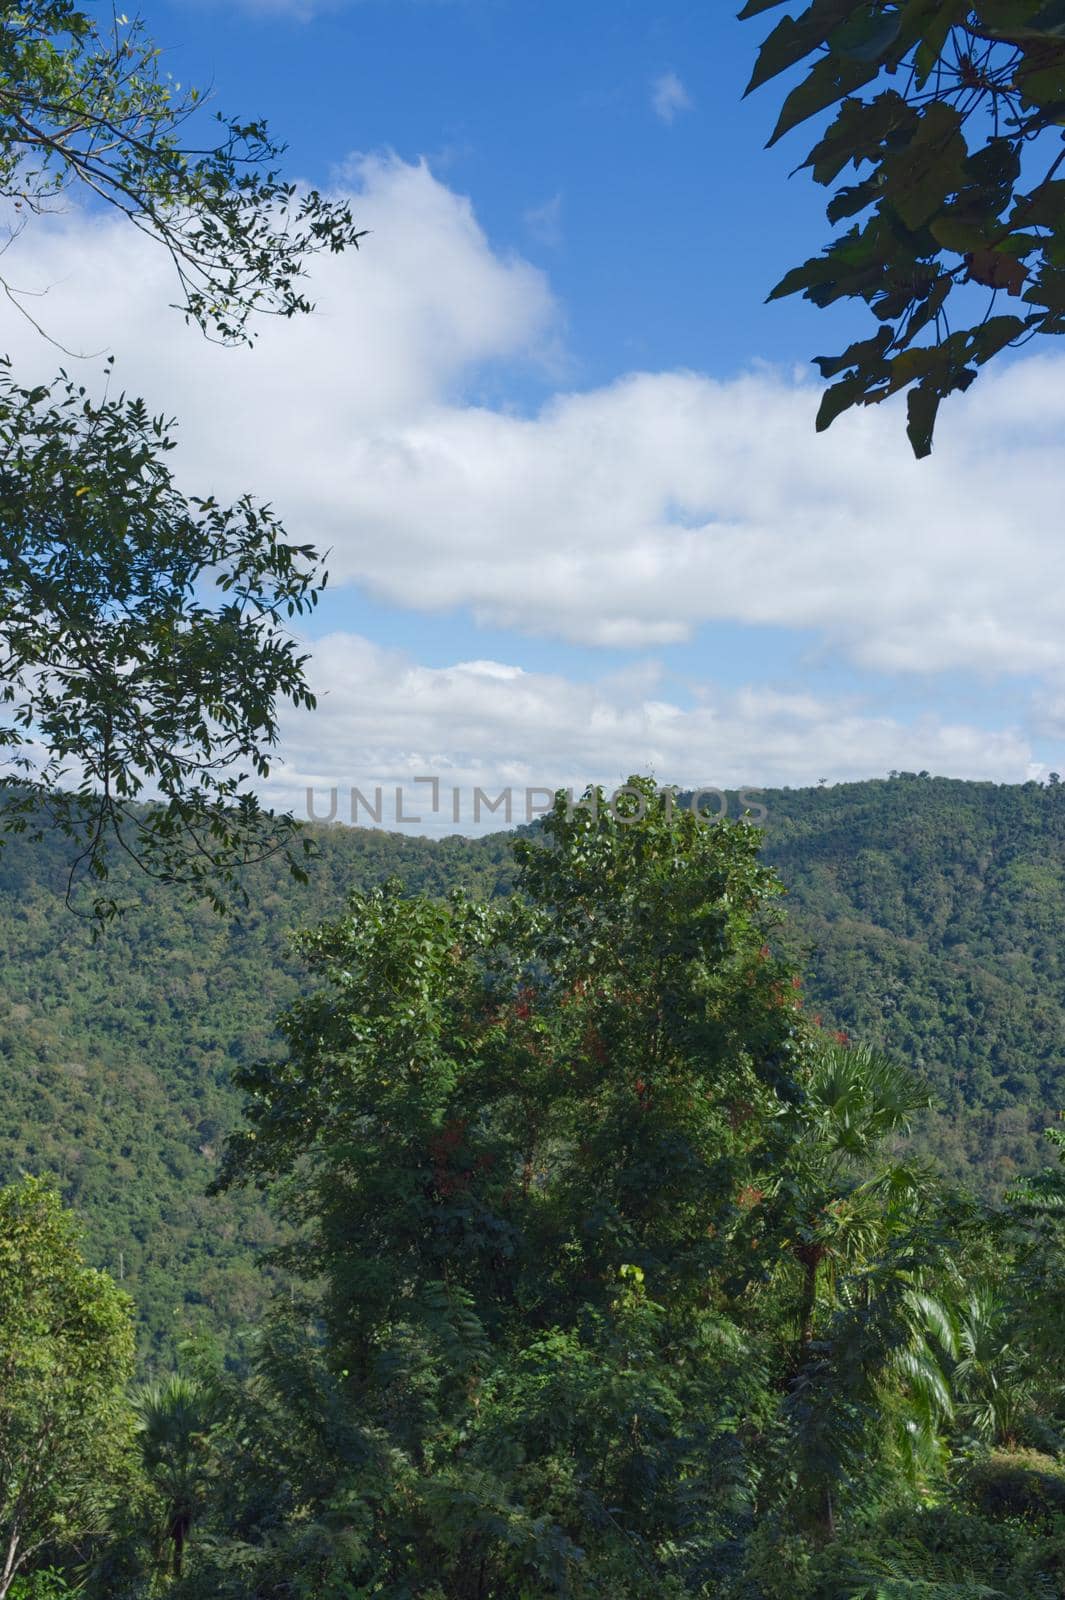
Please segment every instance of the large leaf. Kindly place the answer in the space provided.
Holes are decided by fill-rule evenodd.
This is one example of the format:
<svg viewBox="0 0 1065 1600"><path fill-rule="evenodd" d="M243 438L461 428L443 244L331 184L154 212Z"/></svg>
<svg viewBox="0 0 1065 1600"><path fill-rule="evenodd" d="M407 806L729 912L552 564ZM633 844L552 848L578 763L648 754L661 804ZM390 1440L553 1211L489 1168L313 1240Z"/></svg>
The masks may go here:
<svg viewBox="0 0 1065 1600"><path fill-rule="evenodd" d="M1008 345L1018 338L1026 331L1027 320L1013 315L1001 315L990 318L978 327L973 333L974 357L978 363L983 364Z"/></svg>
<svg viewBox="0 0 1065 1600"><path fill-rule="evenodd" d="M960 256L987 246L987 233L984 227L970 220L960 218L954 213L948 211L932 219L929 224L930 230L937 243Z"/></svg>
<svg viewBox="0 0 1065 1600"><path fill-rule="evenodd" d="M907 434L916 457L920 460L931 453L935 421L940 401L940 395L930 386L922 385L910 390L907 396Z"/></svg>
<svg viewBox="0 0 1065 1600"><path fill-rule="evenodd" d="M814 357L814 364L819 367L822 377L830 378L850 367L858 366L864 368L881 365L892 340L892 332L888 327L882 327L873 338L853 343L842 355L835 357Z"/></svg>
<svg viewBox="0 0 1065 1600"><path fill-rule="evenodd" d="M827 184L833 181L847 164L880 158L884 141L891 135L916 126L917 114L896 90L888 90L868 102L848 98L842 103L836 118L810 153L804 165L810 167L817 182Z"/></svg>
<svg viewBox="0 0 1065 1600"><path fill-rule="evenodd" d="M887 198L907 227L914 231L929 222L964 181L963 168L968 152L961 130L961 117L957 109L941 102L933 102L922 114L915 133L905 150L885 165L888 175Z"/></svg>
<svg viewBox="0 0 1065 1600"><path fill-rule="evenodd" d="M817 0L797 18L784 17L763 42L750 80L744 93L748 94L763 84L799 62L821 43L837 24L855 10L855 0Z"/></svg>
<svg viewBox="0 0 1065 1600"><path fill-rule="evenodd" d="M738 20L747 20L753 17L784 3L784 0L748 0L737 15Z"/></svg>
<svg viewBox="0 0 1065 1600"><path fill-rule="evenodd" d="M901 21L898 11L876 10L863 5L830 35L829 43L831 48L848 59L868 63L879 59L899 37Z"/></svg>
<svg viewBox="0 0 1065 1600"><path fill-rule="evenodd" d="M968 6L965 0L911 0L904 12L901 27L904 37L918 36L919 41L915 53L915 80L918 87L923 87L940 57L952 28L963 18Z"/></svg>
<svg viewBox="0 0 1065 1600"><path fill-rule="evenodd" d="M1042 226L1061 230L1065 217L1065 179L1054 179L1041 184L1028 195L1019 197L1010 218L1011 225L1029 226Z"/></svg>
<svg viewBox="0 0 1065 1600"><path fill-rule="evenodd" d="M968 253L965 258L970 277L973 281L994 289L1004 289L1012 296L1020 296L1028 273L1026 266L1001 250L984 247Z"/></svg>
<svg viewBox="0 0 1065 1600"><path fill-rule="evenodd" d="M856 214L875 202L881 196L882 182L879 174L860 184L842 188L833 196L826 208L826 215L830 223L834 224Z"/></svg>
<svg viewBox="0 0 1065 1600"><path fill-rule="evenodd" d="M817 432L824 432L840 414L855 404L863 397L865 390L864 378L858 374L852 374L833 385L823 393L815 424Z"/></svg>
<svg viewBox="0 0 1065 1600"><path fill-rule="evenodd" d="M768 143L770 147L793 128L845 96L852 94L876 77L877 69L873 64L841 60L829 54L820 58L805 80L787 96L776 125Z"/></svg>

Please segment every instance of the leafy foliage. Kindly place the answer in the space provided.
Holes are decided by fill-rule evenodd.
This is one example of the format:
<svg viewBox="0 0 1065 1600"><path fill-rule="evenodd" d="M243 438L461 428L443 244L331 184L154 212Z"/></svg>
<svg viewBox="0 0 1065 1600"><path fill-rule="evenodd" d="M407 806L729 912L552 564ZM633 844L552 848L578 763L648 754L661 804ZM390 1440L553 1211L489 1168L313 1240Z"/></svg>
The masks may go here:
<svg viewBox="0 0 1065 1600"><path fill-rule="evenodd" d="M538 841L520 846L519 898L505 908L402 898L394 886L355 899L348 916L301 941L304 956L325 986L285 1015L286 1059L242 1071L250 1127L233 1139L223 1181L282 1178L285 1214L301 1234L286 1263L323 1289L319 1307L326 1346L346 1404L364 1429L363 1459L375 1465L375 1495L359 1494L360 1547L343 1555L348 1581L372 1587L437 1583L445 1595L684 1593L687 1572L707 1557L742 1498L734 1409L765 1404L755 1355L721 1306L727 1259L765 1110L799 1096L807 1046L778 966L764 954L775 888L756 858L757 832L743 824L708 829L688 813L669 820L649 783L631 780L649 810L641 822L557 806Z"/></svg>
<svg viewBox="0 0 1065 1600"><path fill-rule="evenodd" d="M183 884L220 906L248 862L278 849L298 874L291 819L266 816L245 784L268 771L279 700L310 706L301 656L285 625L312 605L325 578L310 546L289 544L273 513L245 496L231 509L178 493L165 461L173 445L168 426L136 400L93 399L62 376L50 387L22 389L0 363L0 680L0 749L9 752L0 825L21 832L47 797L52 819L81 847L71 870L103 884L115 856L125 854L163 882ZM360 236L346 204L286 184L273 164L283 152L260 122L223 121L220 141L200 147L184 142L200 96L171 83L141 22L116 15L104 26L70 0L32 0L0 7L0 194L10 205L16 234L72 187L116 209L169 252L185 317L224 343L250 340L255 313L290 316L312 309L302 284L309 257L358 245ZM142 793L163 802L147 822L129 803ZM114 916L119 903L102 889L92 909L98 919ZM29 317L21 294L0 280L10 302Z"/></svg>
<svg viewBox="0 0 1065 1600"><path fill-rule="evenodd" d="M161 68L160 53L140 21L113 13L103 26L71 0L9 0L0 19L0 192L24 219L51 208L62 191L77 185L113 207L166 249L174 266L185 315L226 342L248 339L250 318L258 311L287 316L312 309L300 285L308 256L320 250L340 251L361 238L347 206L312 191L300 194L271 165L284 153L262 122L219 118L221 140L202 147L183 143L182 133L202 102L195 88L183 92ZM4 285L9 298L20 305L17 292Z"/></svg>
<svg viewBox="0 0 1065 1600"><path fill-rule="evenodd" d="M74 1538L105 1523L109 1494L121 1471L130 1422L124 1391L133 1364L132 1305L107 1276L82 1264L75 1220L61 1209L57 1194L40 1180L25 1179L0 1191L0 1600L7 1595L19 1571L49 1545Z"/></svg>
<svg viewBox="0 0 1065 1600"><path fill-rule="evenodd" d="M224 1138L240 1113L232 1071L275 1051L273 1019L298 993L300 967L286 940L288 929L340 915L350 888L368 890L394 874L413 892L443 898L456 886L500 907L512 888L514 872L509 836L440 840L346 828L319 828L308 885L293 883L274 860L246 869L250 905L235 925L152 886L133 868L115 867L111 889L129 908L98 942L62 909L68 870L61 837L23 838L0 859L0 1182L26 1171L53 1174L65 1199L86 1219L89 1259L121 1279L138 1303L140 1358L155 1375L168 1368L174 1343L198 1328L223 1333L234 1358L259 1319L270 1283L255 1268L255 1256L278 1241L278 1227L253 1191L205 1199ZM984 1193L999 1194L1042 1165L1043 1127L1065 1096L1060 1040L1065 1021L1058 925L1065 911L1061 872L1064 787L1002 787L911 777L830 788L770 792L762 855L783 877L789 914L769 940L809 974L794 996L828 1043L840 1031L907 1066L937 1105L888 1141L896 1159L920 1157Z"/></svg>
<svg viewBox="0 0 1065 1600"><path fill-rule="evenodd" d="M172 1575L181 1578L184 1549L194 1522L203 1509L210 1488L211 1434L215 1419L211 1393L195 1380L176 1373L163 1382L154 1382L144 1387L135 1397L135 1426L145 1477L160 1504L160 1536L155 1541L158 1560L160 1550L170 1548Z"/></svg>
<svg viewBox="0 0 1065 1600"><path fill-rule="evenodd" d="M831 186L852 166L856 179L837 188L826 210L832 225L859 217L818 256L787 273L769 298L799 292L821 308L851 297L868 305L880 327L836 356L816 358L823 377L836 380L823 397L816 425L824 429L845 409L907 391L908 436L917 457L930 453L939 403L950 393L967 389L988 360L1036 335L1065 332L1065 184L1060 130L1065 120L1065 32L1058 6L1038 0L814 0L806 9L777 23L762 45L747 92L805 63L807 73L787 92L770 143L832 107L836 110L804 162L817 182ZM748 0L741 17L761 16L780 0ZM1006 312L996 309L1001 294L1020 303ZM987 292L980 308L965 285Z"/></svg>
<svg viewBox="0 0 1065 1600"><path fill-rule="evenodd" d="M356 890L342 914L300 937L298 951L311 976L280 1019L285 1049L239 1065L248 1117L227 1147L215 1207L242 1183L268 1189L285 1233L274 1258L285 1275L242 1363L202 1338L183 1350L181 1372L136 1391L126 1412L125 1492L76 1537L58 1532L25 1573L32 1594L79 1584L86 1600L344 1600L371 1593L385 1600L614 1600L856 1600L876 1596L1053 1600L1065 1574L1065 1393L1060 1374L1064 1248L1053 1174L1035 1178L998 1206L955 1193L900 1145L929 1095L905 1070L812 1015L781 942L779 885L759 859L757 830L745 823L707 826L633 779L630 815L607 811L593 794L518 841L513 894L497 855L478 895L407 894L395 880ZM432 846L367 836L380 870L398 850L429 875L437 863ZM343 835L324 833L323 854L343 878Z"/></svg>
<svg viewBox="0 0 1065 1600"><path fill-rule="evenodd" d="M0 542L4 595L0 624L0 694L11 720L0 728L0 746L12 752L3 817L7 830L58 828L82 844L67 891L79 874L102 885L110 855L117 850L166 883L185 883L218 905L242 865L278 849L294 864L292 819L273 819L242 786L248 775L266 776L279 698L313 706L287 620L315 603L316 560L312 548L288 545L272 513L246 498L228 511L211 500L188 500L176 489L165 458L174 445L162 419L149 417L141 401L94 401L68 381L55 391L22 389L0 368ZM133 804L149 785L164 802L147 813ZM115 912L116 899L97 891L96 915Z"/></svg>

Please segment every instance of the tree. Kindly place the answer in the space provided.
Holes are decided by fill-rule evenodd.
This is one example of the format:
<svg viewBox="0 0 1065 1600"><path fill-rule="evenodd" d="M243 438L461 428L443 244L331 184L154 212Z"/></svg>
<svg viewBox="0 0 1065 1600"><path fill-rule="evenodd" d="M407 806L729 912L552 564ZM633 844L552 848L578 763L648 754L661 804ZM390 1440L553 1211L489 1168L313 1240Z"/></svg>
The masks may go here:
<svg viewBox="0 0 1065 1600"><path fill-rule="evenodd" d="M510 908L404 898L397 885L354 897L348 916L302 939L301 950L322 986L283 1017L288 1056L238 1074L249 1095L247 1130L233 1139L223 1181L277 1182L300 1239L284 1259L322 1293L306 1300L359 1439L330 1495L290 1524L290 1539L345 1507L348 1539L333 1581L391 1592L398 1585L460 1600L516 1600L524 1594L679 1596L722 1559L751 1485L744 1435L771 1406L763 1347L728 1312L760 1265L753 1255L736 1266L730 1248L767 1116L798 1095L808 1031L791 1002L791 984L766 947L777 887L756 859L759 831L744 824L712 825L661 804L650 781L636 779L612 812L597 791L571 813L560 796L541 842L520 844L520 899Z"/></svg>
<svg viewBox="0 0 1065 1600"><path fill-rule="evenodd" d="M312 985L281 1019L285 1052L238 1072L248 1099L245 1128L230 1142L221 1181L268 1188L295 1236L279 1255L292 1277L265 1324L249 1377L203 1375L214 1397L209 1489L182 1448L166 1505L196 1525L173 1600L309 1600L355 1593L465 1600L573 1599L832 1600L928 1587L993 1573L1017 1600L1052 1593L1061 1551L1049 1533L997 1527L973 1513L973 1418L988 1385L1008 1378L999 1343L970 1371L965 1323L973 1285L1016 1278L1022 1223L1008 1212L992 1234L986 1207L943 1189L892 1145L929 1097L906 1073L808 1018L798 977L779 956L778 885L758 862L759 831L744 824L706 824L638 778L612 806L593 790L576 806L560 797L540 833L518 840L519 885L513 902L407 895L397 881L352 897L349 913L301 937ZM1033 1341L1011 1298L1009 1343L1029 1346L1041 1447L1060 1449L1060 1337ZM96 1594L138 1594L144 1566L120 1547L100 1564ZM1031 1226L1057 1243L1059 1189L1038 1185ZM1026 1491L1057 1493L1054 1462L1042 1455Z"/></svg>
<svg viewBox="0 0 1065 1600"><path fill-rule="evenodd" d="M175 1373L165 1381L147 1384L137 1393L134 1404L136 1434L146 1479L161 1503L164 1543L169 1546L172 1575L179 1579L182 1575L185 1546L193 1525L206 1500L212 1474L211 1437L216 1408L209 1390L195 1379Z"/></svg>
<svg viewBox="0 0 1065 1600"><path fill-rule="evenodd" d="M766 1142L763 1171L749 1195L744 1235L782 1287L785 1324L791 1334L785 1395L768 1500L785 1527L793 1525L829 1539L836 1536L838 1514L848 1494L869 1494L868 1472L884 1473L888 1456L896 1473L913 1476L937 1456L938 1428L953 1409L944 1365L955 1345L950 1311L931 1291L941 1278L943 1228L938 1213L939 1187L930 1172L889 1152L888 1141L904 1133L931 1098L910 1073L867 1047L825 1042L803 1077L803 1096L773 1119Z"/></svg>
<svg viewBox="0 0 1065 1600"><path fill-rule="evenodd" d="M1060 1377L1060 1352L1065 1334L1065 1127L1045 1129L1047 1139L1057 1153L1058 1165L1024 1179L1007 1198L1010 1204L1007 1216L1017 1227L1016 1262L1012 1285L1013 1314L1011 1332L1035 1357L1043 1373L1052 1375L1049 1385L1044 1384L1041 1409L1050 1410L1065 1397Z"/></svg>
<svg viewBox="0 0 1065 1600"><path fill-rule="evenodd" d="M1058 7L1043 0L814 0L798 17L785 16L763 42L747 92L813 58L813 63L785 97L770 143L829 108L838 108L804 161L818 183L832 185L852 165L858 178L837 188L826 210L832 225L859 217L818 256L787 273L769 298L799 292L821 308L849 298L866 302L880 326L837 356L815 358L823 377L836 379L822 399L816 427L825 429L843 410L907 390L909 440L918 458L930 453L939 401L969 387L986 361L1039 335L1065 332L1065 178L1060 177L1065 100L1065 30ZM773 9L781 0L749 0L739 15L747 19ZM1001 294L1019 303L1006 313L996 308Z"/></svg>
<svg viewBox="0 0 1065 1600"><path fill-rule="evenodd" d="M232 509L181 495L164 461L173 443L162 420L150 417L140 401L90 399L70 382L55 391L20 389L0 367L0 562L6 587L0 614L0 700L10 709L0 742L12 754L3 817L7 830L36 832L55 825L81 846L68 877L68 899L81 874L96 886L95 911L106 915L117 903L100 892L114 849L164 881L187 884L220 905L239 867L281 848L295 867L292 820L273 818L243 786L248 770L265 777L277 732L276 701L314 705L286 619L315 602L316 562L311 548L287 545L273 513L246 498ZM137 802L150 784L159 803L147 810Z"/></svg>
<svg viewBox="0 0 1065 1600"><path fill-rule="evenodd" d="M109 1493L120 1472L129 1447L131 1417L123 1394L133 1366L132 1304L107 1275L84 1266L80 1253L77 1224L45 1182L29 1178L0 1190L0 1600L7 1595L18 1573L50 1544L68 1542L103 1525Z"/></svg>
<svg viewBox="0 0 1065 1600"><path fill-rule="evenodd" d="M953 1374L961 1418L976 1436L995 1444L1015 1447L1026 1413L1031 1411L1034 1397L1032 1352L1018 1338L1017 1318L1010 1316L1010 1308L1000 1287L991 1285L973 1291L962 1308L958 1328L958 1355Z"/></svg>
<svg viewBox="0 0 1065 1600"><path fill-rule="evenodd" d="M0 373L0 697L8 708L0 744L10 752L3 823L18 830L58 825L82 846L74 867L99 885L116 850L166 881L181 881L216 899L246 861L281 848L295 867L291 819L265 816L244 784L268 772L278 700L313 704L287 622L313 604L324 577L312 548L288 543L273 513L244 497L233 509L179 494L164 461L172 445L168 424L125 396L96 402L62 375L55 386L25 390L6 369ZM68 0L30 0L0 17L0 192L17 214L16 232L77 185L118 210L167 251L175 269L179 308L209 336L227 343L250 339L256 313L288 317L311 308L302 284L307 261L315 252L357 246L360 235L347 206L283 182L274 164L282 152L261 122L221 121L221 139L198 148L182 141L200 98L171 84L140 22L117 18L104 30ZM115 902L98 892L95 911L113 913ZM26 313L18 292L0 280L9 301Z"/></svg>
<svg viewBox="0 0 1065 1600"><path fill-rule="evenodd" d="M161 50L147 37L142 21L113 14L103 28L70 0L28 0L4 6L0 29L0 192L19 216L18 232L30 217L52 209L61 193L77 185L116 209L167 251L176 271L180 310L208 333L227 342L249 339L251 317L259 311L287 317L312 309L301 284L307 258L319 250L341 251L361 238L347 206L284 182L274 164L283 153L263 122L217 118L222 137L201 147L184 143L181 134L202 103L196 88L183 92L161 68ZM4 292L22 310L20 293L4 283Z"/></svg>
<svg viewBox="0 0 1065 1600"><path fill-rule="evenodd" d="M909 1072L863 1046L827 1045L808 1075L801 1104L788 1107L772 1126L762 1205L750 1213L760 1232L782 1236L801 1272L797 1319L800 1347L813 1341L821 1283L872 1258L897 1224L899 1210L910 1213L922 1190L930 1188L929 1176L905 1162L885 1160L880 1150L890 1136L907 1132L916 1113L929 1107L930 1097Z"/></svg>

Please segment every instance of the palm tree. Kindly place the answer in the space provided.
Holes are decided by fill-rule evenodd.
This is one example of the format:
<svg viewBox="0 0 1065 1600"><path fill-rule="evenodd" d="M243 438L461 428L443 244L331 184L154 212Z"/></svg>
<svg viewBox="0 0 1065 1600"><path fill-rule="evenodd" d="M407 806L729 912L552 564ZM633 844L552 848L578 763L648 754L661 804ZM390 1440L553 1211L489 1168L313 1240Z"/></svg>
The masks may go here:
<svg viewBox="0 0 1065 1600"><path fill-rule="evenodd" d="M215 1421L213 1400L203 1383L175 1374L165 1381L146 1384L135 1398L136 1426L145 1474L164 1504L164 1540L171 1546L171 1570L175 1578L181 1578L185 1546L194 1520L204 1502L211 1474L212 1433Z"/></svg>
<svg viewBox="0 0 1065 1600"><path fill-rule="evenodd" d="M1010 1307L990 1288L975 1290L963 1308L958 1320L958 1357L953 1374L960 1418L987 1442L1015 1449L1024 1415L1031 1407L1034 1395L1030 1356L1014 1336Z"/></svg>
<svg viewBox="0 0 1065 1600"><path fill-rule="evenodd" d="M836 1534L835 1487L866 1466L873 1433L884 1433L885 1416L895 1421L894 1455L913 1480L923 1475L940 1450L940 1424L952 1411L947 1368L955 1348L952 1318L935 1291L944 1266L924 1220L934 1183L926 1168L882 1154L886 1140L907 1130L912 1117L929 1103L928 1093L904 1070L867 1047L827 1047L811 1067L801 1102L781 1112L772 1138L761 1225L780 1250L780 1273L789 1284L801 1268L794 1293L797 1336L791 1385L785 1408L798 1514L830 1539Z"/></svg>
<svg viewBox="0 0 1065 1600"><path fill-rule="evenodd" d="M762 1219L768 1231L778 1237L802 1269L797 1304L800 1360L814 1336L819 1293L826 1279L833 1286L838 1274L859 1266L895 1229L899 1214L911 1217L930 1179L922 1169L900 1161L881 1162L879 1153L886 1138L906 1132L915 1113L928 1107L931 1098L910 1073L866 1046L826 1046L814 1064L800 1104L786 1108L777 1119L769 1151L770 1169L765 1191L768 1205Z"/></svg>

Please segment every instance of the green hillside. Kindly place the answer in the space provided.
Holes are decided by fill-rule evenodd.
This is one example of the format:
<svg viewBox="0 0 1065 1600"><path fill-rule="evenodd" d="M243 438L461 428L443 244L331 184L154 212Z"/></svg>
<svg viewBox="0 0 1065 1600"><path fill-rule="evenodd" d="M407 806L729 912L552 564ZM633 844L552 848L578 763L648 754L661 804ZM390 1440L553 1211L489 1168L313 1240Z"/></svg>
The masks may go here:
<svg viewBox="0 0 1065 1600"><path fill-rule="evenodd" d="M1065 967L1060 936L1065 923L1065 786L1004 786L902 775L896 779L771 795L766 853L791 891L791 937L802 945L811 1001L853 1036L882 1046L913 1065L935 1088L940 1110L928 1123L923 1140L950 1172L993 1188L1041 1160L1039 1130L1065 1101Z"/></svg>
<svg viewBox="0 0 1065 1600"><path fill-rule="evenodd" d="M274 1226L253 1197L205 1198L222 1139L240 1113L230 1076L234 1064L272 1050L272 1018L295 990L299 975L286 954L286 932L334 912L348 889L398 874L411 888L438 894L459 883L491 896L509 891L508 836L434 842L408 835L330 828L319 832L321 855L305 888L264 867L248 877L252 908L236 927L134 878L123 884L132 906L98 941L64 906L64 855L58 844L10 841L0 859L0 1184L25 1171L58 1173L65 1197L89 1219L93 1259L124 1279L142 1313L143 1355L166 1352L174 1336L190 1328L238 1328L256 1320L264 1292L252 1258ZM767 792L766 854L790 889L784 941L806 951L807 1003L828 1025L880 1044L917 1066L935 1088L941 1108L923 1139L949 1170L985 1187L1041 1160L1039 1130L1065 1101L1065 994L1058 934L1065 908L1065 786L1001 786L905 776L825 789Z"/></svg>
<svg viewBox="0 0 1065 1600"><path fill-rule="evenodd" d="M239 925L227 925L210 911L133 876L120 882L130 908L93 944L91 927L66 910L64 848L13 840L0 854L0 1184L25 1171L58 1173L65 1198L91 1220L90 1254L124 1282L141 1310L145 1349L169 1349L173 1333L200 1326L232 1328L255 1320L262 1304L263 1284L252 1263L254 1247L274 1236L266 1210L245 1197L206 1198L222 1138L239 1116L239 1100L229 1080L233 1064L271 1051L273 1018L295 992L298 972L286 955L286 933L341 905L346 890L399 873L412 886L439 893L460 882L490 894L510 866L506 837L468 847L462 839L433 844L419 838L323 829L312 885L301 888L280 872L258 869L247 878L252 904Z"/></svg>

